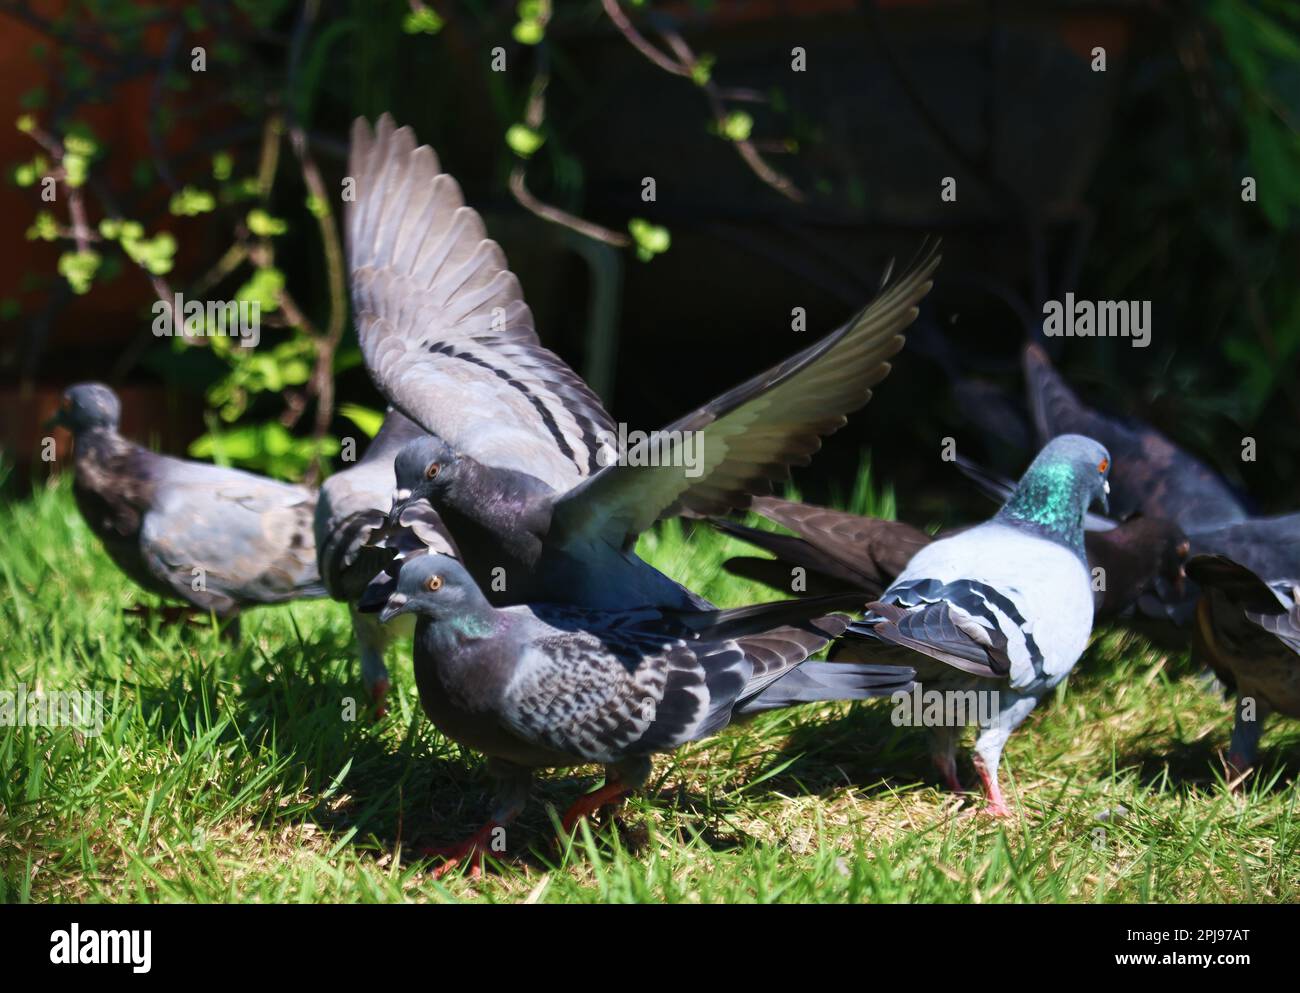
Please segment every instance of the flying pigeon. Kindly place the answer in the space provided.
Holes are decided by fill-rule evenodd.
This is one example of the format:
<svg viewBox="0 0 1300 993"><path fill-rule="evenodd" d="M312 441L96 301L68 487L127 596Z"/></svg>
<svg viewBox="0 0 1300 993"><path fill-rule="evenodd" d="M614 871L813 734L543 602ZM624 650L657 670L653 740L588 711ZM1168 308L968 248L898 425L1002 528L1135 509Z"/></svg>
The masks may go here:
<svg viewBox="0 0 1300 993"><path fill-rule="evenodd" d="M776 558L734 557L723 564L727 572L788 592L823 594L850 586L876 597L900 574L915 553L936 539L910 525L766 496L754 500L750 509L796 533L794 537L723 520L711 521L717 529L772 553ZM1183 585L1182 563L1189 550L1188 541L1171 521L1137 517L1118 525L1108 522L1108 531L1085 531L1085 546L1093 583L1095 612L1098 620L1130 616L1140 598L1154 590L1158 579L1177 589ZM941 531L937 538L951 537L966 528Z"/></svg>
<svg viewBox="0 0 1300 993"><path fill-rule="evenodd" d="M322 484L313 521L320 575L331 597L349 606L354 634L359 648L363 680L379 717L386 712L385 699L391 682L383 659L389 642L409 632L412 625L399 622L392 626L381 625L373 613L360 612L358 606L369 583L385 569L395 555L414 554L430 548L454 555L454 547L436 514L429 505L413 506L403 520L402 535L410 540L406 548L385 553L373 551L367 544L373 531L386 522L395 482L393 462L402 445L425 434L419 426L391 408L365 454L357 463L330 476Z"/></svg>
<svg viewBox="0 0 1300 993"><path fill-rule="evenodd" d="M1064 435L1048 443L1023 475L1013 495L991 521L922 547L877 601L869 604L863 620L850 626L837 657L883 657L882 646L893 646L917 669L917 689L974 693L980 713L973 762L985 788L987 812L1000 817L1009 813L998 783L998 764L1009 734L1026 718L1040 699L1067 676L1087 645L1094 618L1093 592L1084 541L1084 514L1094 500L1105 508L1111 457L1101 444L1082 436ZM962 727L946 719L932 729L934 759L949 785L960 790L954 751Z"/></svg>
<svg viewBox="0 0 1300 993"><path fill-rule="evenodd" d="M644 783L651 769L650 756L717 732L735 717L807 701L854 699L891 694L909 686L913 672L884 666L806 662L807 657L844 629L849 618L830 612L853 606L857 597L799 600L707 612L678 613L653 607L608 612L551 604L494 608L459 560L432 551L403 562L394 591L379 616L384 622L408 611L417 615L413 663L422 703L430 719L449 738L485 754L499 789L489 822L466 842L436 852L448 859L439 875L468 857L474 875L499 829L517 816L525 805L534 769L598 763L606 768L605 786L575 802L562 819L566 833L581 818L618 801Z"/></svg>
<svg viewBox="0 0 1300 993"><path fill-rule="evenodd" d="M317 496L310 490L238 470L158 455L119 435L121 403L111 388L99 383L81 383L68 388L52 423L71 430L74 440L74 496L82 515L118 567L145 589L213 613L225 622L229 637L238 637L238 612L244 607L326 595L318 574L311 522Z"/></svg>
<svg viewBox="0 0 1300 993"><path fill-rule="evenodd" d="M1084 405L1050 362L1046 352L1036 342L1025 346L1023 361L1029 401L1040 444L1067 432L1093 437L1113 453L1118 469L1114 476L1111 504L1116 517L1122 520L1140 512L1145 517L1173 519L1188 535L1245 520L1249 513L1234 489L1215 471L1186 452L1150 426L1105 415Z"/></svg>
<svg viewBox="0 0 1300 993"><path fill-rule="evenodd" d="M1300 719L1300 578L1264 579L1249 568L1221 555L1197 555L1188 560L1186 570L1202 589L1193 632L1192 658L1210 666L1229 690L1237 694L1236 715L1228 759L1232 771L1240 776L1255 766L1264 720L1273 712ZM1300 576L1300 561L1291 560L1287 577Z"/></svg>
<svg viewBox="0 0 1300 993"><path fill-rule="evenodd" d="M883 380L938 266L937 246L931 245L853 321L790 358L684 417L652 437L658 458L620 448L619 432L595 395L559 358L540 345L517 279L450 176L442 173L435 154L384 115L373 132L363 119L354 123L349 169L358 193L346 220L359 339L368 370L391 404L437 439L447 454L420 465L441 473L434 506L455 538L471 576L500 603L552 598L547 593L562 588L569 603L616 608L646 602L669 606L683 602L683 592L630 553L636 535L663 517L726 513L787 477L791 466L807 464L820 442L870 399L872 387Z"/></svg>

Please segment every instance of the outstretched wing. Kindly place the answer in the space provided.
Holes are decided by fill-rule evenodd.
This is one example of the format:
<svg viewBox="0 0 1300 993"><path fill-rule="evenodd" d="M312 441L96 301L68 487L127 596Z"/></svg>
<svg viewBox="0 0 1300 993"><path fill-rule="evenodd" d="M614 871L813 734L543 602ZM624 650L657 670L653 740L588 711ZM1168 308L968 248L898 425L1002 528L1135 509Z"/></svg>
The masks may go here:
<svg viewBox="0 0 1300 993"><path fill-rule="evenodd" d="M780 364L733 389L650 437L659 447L658 458L638 459L630 451L571 491L556 504L555 520L567 542L599 538L617 547L663 517L719 515L748 506L751 496L771 493L774 483L788 479L791 465L807 465L823 438L846 424L846 416L871 400L871 389L889 374L889 360L903 345L902 331L915 319L919 302L931 288L931 277L940 260L936 242L924 248L916 261L853 321Z"/></svg>
<svg viewBox="0 0 1300 993"><path fill-rule="evenodd" d="M442 172L435 153L427 146L416 147L414 134L383 115L373 132L362 118L354 122L348 172L356 187L346 222L357 330L366 365L380 390L395 407L423 427L484 464L525 471L564 491L596 469L601 434L613 427L598 398L560 358L540 345L522 289L498 244L488 239L479 214L466 206L456 180Z"/></svg>

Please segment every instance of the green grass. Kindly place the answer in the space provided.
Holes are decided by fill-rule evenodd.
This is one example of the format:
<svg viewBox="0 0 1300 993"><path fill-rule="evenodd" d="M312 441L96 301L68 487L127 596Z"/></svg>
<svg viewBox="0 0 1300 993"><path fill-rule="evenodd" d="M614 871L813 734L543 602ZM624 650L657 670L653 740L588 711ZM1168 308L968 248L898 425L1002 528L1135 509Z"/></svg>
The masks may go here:
<svg viewBox="0 0 1300 993"><path fill-rule="evenodd" d="M1071 680L1011 738L1002 776L1018 817L1006 823L961 815L963 800L938 788L927 759L924 731L891 726L888 703L816 706L770 714L658 760L649 788L619 816L563 845L555 840L552 814L599 780L593 768L540 777L530 808L508 834L509 856L479 881L456 875L436 882L412 849L458 839L476 828L488 809L480 758L444 740L422 716L408 663L409 645L392 651L393 710L384 721L342 719L345 698L362 699L345 612L328 601L254 611L244 616L244 644L231 648L206 627L123 616L123 607L154 602L116 571L81 521L64 484L0 507L0 689L103 690L107 712L101 736L83 737L70 728L0 727L0 901L871 901L1282 901L1294 899L1300 837L1296 780L1300 751L1297 725L1274 720L1265 733L1264 766L1238 797L1225 789L1218 757L1230 730L1230 708L1181 655L1167 657L1122 631L1101 632ZM703 528L689 536L675 522L644 538L641 551L660 567L723 604L773 598L720 572L719 562L742 547ZM850 499L864 508L880 500L862 483Z"/></svg>

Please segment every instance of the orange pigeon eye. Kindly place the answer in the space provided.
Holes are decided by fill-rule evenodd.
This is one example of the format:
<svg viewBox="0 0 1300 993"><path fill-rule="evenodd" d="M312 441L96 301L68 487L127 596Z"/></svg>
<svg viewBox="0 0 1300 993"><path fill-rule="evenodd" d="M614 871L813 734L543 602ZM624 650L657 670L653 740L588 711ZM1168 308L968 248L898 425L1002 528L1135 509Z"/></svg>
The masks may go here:
<svg viewBox="0 0 1300 993"><path fill-rule="evenodd" d="M426 469L425 476L431 480L437 476L440 470L439 464L435 462L436 463L430 463Z"/></svg>
<svg viewBox="0 0 1300 993"><path fill-rule="evenodd" d="M1104 474L1109 466L1109 459L1103 459L1098 465L1098 469L1099 473Z"/></svg>
<svg viewBox="0 0 1300 993"><path fill-rule="evenodd" d="M430 576L426 583L426 588L431 592L436 592L442 587L443 583L442 577L438 575Z"/></svg>

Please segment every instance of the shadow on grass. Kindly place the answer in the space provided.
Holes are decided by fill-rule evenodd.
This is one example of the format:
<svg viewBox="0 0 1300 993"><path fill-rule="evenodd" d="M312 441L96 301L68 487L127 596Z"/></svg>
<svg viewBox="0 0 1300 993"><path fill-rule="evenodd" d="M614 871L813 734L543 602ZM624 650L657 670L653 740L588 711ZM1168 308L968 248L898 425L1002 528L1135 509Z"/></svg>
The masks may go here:
<svg viewBox="0 0 1300 993"><path fill-rule="evenodd" d="M1145 747L1131 749L1117 756L1119 768L1135 768L1140 782L1147 788L1159 788L1167 784L1182 794L1211 790L1227 778L1222 759L1226 755L1228 740L1226 734L1208 736L1192 742L1168 740ZM1266 733L1258 764L1244 786L1249 792L1259 788L1270 794L1284 791L1300 778L1300 742L1280 736L1274 747L1270 748ZM1231 714L1224 719L1230 726Z"/></svg>

